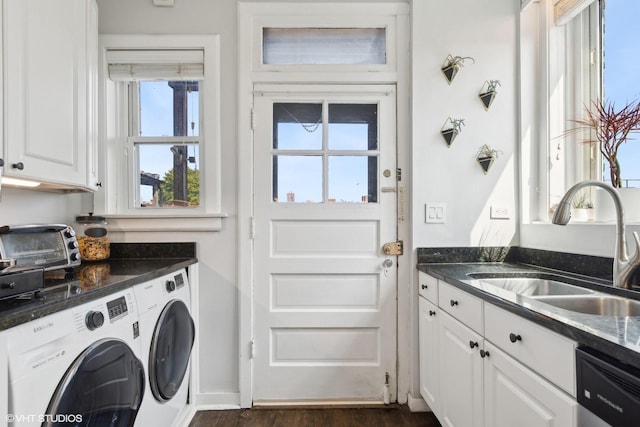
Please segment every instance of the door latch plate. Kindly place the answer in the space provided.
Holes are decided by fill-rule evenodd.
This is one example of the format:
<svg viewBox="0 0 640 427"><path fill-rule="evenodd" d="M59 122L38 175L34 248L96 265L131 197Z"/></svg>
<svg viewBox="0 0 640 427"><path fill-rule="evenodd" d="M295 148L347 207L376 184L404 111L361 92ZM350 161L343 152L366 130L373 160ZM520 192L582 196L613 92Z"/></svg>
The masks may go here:
<svg viewBox="0 0 640 427"><path fill-rule="evenodd" d="M383 253L386 255L403 255L403 241L398 241L394 242L389 242L384 244L383 247Z"/></svg>

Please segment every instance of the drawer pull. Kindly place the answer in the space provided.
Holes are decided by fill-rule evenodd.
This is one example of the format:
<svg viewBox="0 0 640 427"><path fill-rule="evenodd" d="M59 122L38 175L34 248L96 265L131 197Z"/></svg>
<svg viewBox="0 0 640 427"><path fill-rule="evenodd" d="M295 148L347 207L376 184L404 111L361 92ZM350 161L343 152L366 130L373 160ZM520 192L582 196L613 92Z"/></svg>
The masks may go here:
<svg viewBox="0 0 640 427"><path fill-rule="evenodd" d="M509 334L509 338L512 343L516 343L517 341L521 341L522 339L521 335L517 334L511 333Z"/></svg>
<svg viewBox="0 0 640 427"><path fill-rule="evenodd" d="M20 170L23 170L24 168L24 164L21 162L17 162L19 163L14 163L12 164L12 168Z"/></svg>
<svg viewBox="0 0 640 427"><path fill-rule="evenodd" d="M474 348L479 346L478 342L470 341L469 340L469 345L472 350Z"/></svg>
<svg viewBox="0 0 640 427"><path fill-rule="evenodd" d="M451 307L457 306L458 305L458 301L456 300L452 300L454 299L450 300L450 303Z"/></svg>
<svg viewBox="0 0 640 427"><path fill-rule="evenodd" d="M435 316L436 314L436 312L431 310L429 310L429 315L431 316Z"/></svg>
<svg viewBox="0 0 640 427"><path fill-rule="evenodd" d="M484 350L480 350L480 356L483 358L491 356L489 352Z"/></svg>
<svg viewBox="0 0 640 427"><path fill-rule="evenodd" d="M422 283L421 288L424 290L428 289L428 286L424 284L423 285Z"/></svg>

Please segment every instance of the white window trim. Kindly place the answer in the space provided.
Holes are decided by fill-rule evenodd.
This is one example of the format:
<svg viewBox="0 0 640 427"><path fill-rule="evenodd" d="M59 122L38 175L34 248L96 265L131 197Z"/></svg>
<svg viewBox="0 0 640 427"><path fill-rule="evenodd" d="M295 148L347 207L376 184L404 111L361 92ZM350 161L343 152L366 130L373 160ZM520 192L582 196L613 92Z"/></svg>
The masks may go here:
<svg viewBox="0 0 640 427"><path fill-rule="evenodd" d="M559 154L566 159L563 179L566 190L575 183L584 179L590 166L577 161L586 147L578 142L579 135L563 136L571 124L571 120L580 117L586 104L590 104L590 98L600 90L589 75L594 71L582 65L586 63L591 54L585 31L588 26L587 19L575 19L561 26L555 24L552 0L531 4L521 15L521 92L521 172L522 176L521 199L522 224L548 224L550 179L548 167L552 157L557 155L555 147L560 144ZM592 175L589 179L600 179L598 175ZM592 67L598 68L597 62Z"/></svg>
<svg viewBox="0 0 640 427"><path fill-rule="evenodd" d="M213 231L221 229L221 219L228 216L221 211L221 188L220 77L220 37L216 35L193 36L189 35L101 35L99 39L100 59L100 127L101 181L104 187L94 196L94 211L109 218L113 231L156 231L160 230L183 231ZM130 207L128 199L130 182L132 154L127 152L128 122L127 112L121 110L121 101L126 99L127 91L124 85L109 80L105 55L108 49L201 49L204 53L204 78L203 91L200 96L204 114L201 125L202 142L200 148L203 167L201 171L201 186L202 206L178 211L172 209L135 209Z"/></svg>

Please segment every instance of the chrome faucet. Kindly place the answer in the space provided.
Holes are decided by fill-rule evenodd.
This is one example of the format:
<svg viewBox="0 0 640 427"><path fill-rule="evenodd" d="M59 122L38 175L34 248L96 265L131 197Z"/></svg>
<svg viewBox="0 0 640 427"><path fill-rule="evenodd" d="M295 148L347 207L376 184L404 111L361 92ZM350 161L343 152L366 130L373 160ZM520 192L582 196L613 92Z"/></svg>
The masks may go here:
<svg viewBox="0 0 640 427"><path fill-rule="evenodd" d="M633 232L634 239L636 244L635 252L631 260L628 254L625 233L624 213L622 203L618 191L609 185L599 181L587 180L574 185L567 192L560 201L552 219L552 223L561 225L565 225L569 222L571 215L571 202L576 193L581 189L588 186L593 186L602 188L608 192L612 197L614 202L616 214L616 241L613 265L613 286L621 288L631 289L631 277L634 271L640 264L640 239L637 232Z"/></svg>

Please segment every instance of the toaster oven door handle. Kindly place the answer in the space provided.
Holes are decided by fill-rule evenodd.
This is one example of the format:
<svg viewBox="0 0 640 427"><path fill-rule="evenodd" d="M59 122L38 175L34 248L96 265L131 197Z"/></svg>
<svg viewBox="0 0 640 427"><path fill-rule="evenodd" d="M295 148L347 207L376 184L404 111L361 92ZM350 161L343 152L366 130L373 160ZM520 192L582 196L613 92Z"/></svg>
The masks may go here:
<svg viewBox="0 0 640 427"><path fill-rule="evenodd" d="M67 227L66 225L58 224L46 224L44 225L34 225L12 226L7 225L3 226L0 226L0 234L16 233L33 233L51 231L58 231L66 229Z"/></svg>

